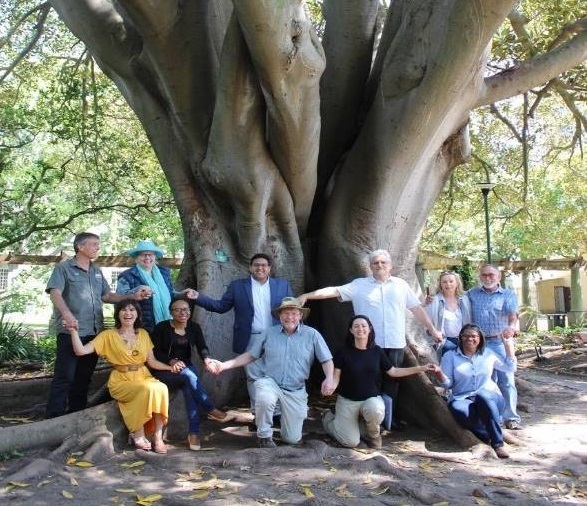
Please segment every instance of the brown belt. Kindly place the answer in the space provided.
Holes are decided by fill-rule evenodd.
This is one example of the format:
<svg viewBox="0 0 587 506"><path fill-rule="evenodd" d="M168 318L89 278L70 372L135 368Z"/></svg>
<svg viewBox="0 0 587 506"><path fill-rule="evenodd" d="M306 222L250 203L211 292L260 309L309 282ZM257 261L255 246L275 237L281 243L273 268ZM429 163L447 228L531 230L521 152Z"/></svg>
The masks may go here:
<svg viewBox="0 0 587 506"><path fill-rule="evenodd" d="M120 372L125 372L138 371L144 365L113 365L113 368Z"/></svg>

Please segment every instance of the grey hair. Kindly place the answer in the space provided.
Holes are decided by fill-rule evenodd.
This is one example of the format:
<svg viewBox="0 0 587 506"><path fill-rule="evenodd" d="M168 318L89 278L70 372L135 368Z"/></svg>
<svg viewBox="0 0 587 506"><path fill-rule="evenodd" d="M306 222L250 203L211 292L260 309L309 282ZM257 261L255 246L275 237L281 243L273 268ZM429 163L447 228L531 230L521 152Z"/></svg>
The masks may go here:
<svg viewBox="0 0 587 506"><path fill-rule="evenodd" d="M375 257L380 256L382 256L386 258L390 263L392 262L390 253L386 250L382 249L378 249L373 251L369 254L369 263L371 263Z"/></svg>

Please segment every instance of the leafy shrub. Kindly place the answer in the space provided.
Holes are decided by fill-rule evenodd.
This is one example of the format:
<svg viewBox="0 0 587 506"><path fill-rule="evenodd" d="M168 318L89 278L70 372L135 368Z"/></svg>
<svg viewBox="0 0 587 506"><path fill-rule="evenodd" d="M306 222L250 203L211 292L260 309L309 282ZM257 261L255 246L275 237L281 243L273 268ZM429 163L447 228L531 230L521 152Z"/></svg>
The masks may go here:
<svg viewBox="0 0 587 506"><path fill-rule="evenodd" d="M7 309L5 305L0 312L0 361L6 361L23 359L28 357L31 353L34 346L34 342L31 337L30 332L21 324L8 321L7 316Z"/></svg>
<svg viewBox="0 0 587 506"><path fill-rule="evenodd" d="M8 311L5 305L0 312L0 362L23 361L39 361L44 363L44 367L48 369L52 369L54 365L56 352L56 336L43 336L36 339L31 331L20 323L9 322L7 316Z"/></svg>

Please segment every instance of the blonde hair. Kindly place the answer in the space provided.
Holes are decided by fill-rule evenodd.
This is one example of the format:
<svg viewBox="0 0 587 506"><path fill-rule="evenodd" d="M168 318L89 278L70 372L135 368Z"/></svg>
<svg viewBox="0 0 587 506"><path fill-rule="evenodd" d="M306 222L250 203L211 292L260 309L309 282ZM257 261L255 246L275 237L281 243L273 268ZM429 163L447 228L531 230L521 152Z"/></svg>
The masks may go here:
<svg viewBox="0 0 587 506"><path fill-rule="evenodd" d="M456 294L458 296L464 295L464 290L462 281L460 276L457 272L453 271L442 271L439 275L436 289L436 293L442 293L441 281L443 277L450 275L455 277L457 283Z"/></svg>

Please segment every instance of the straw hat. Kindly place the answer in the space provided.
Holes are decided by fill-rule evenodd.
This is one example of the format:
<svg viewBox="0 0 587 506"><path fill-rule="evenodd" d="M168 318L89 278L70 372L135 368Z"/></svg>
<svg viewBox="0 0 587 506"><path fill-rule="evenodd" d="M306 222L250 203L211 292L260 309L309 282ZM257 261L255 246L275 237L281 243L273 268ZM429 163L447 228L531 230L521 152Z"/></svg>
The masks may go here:
<svg viewBox="0 0 587 506"><path fill-rule="evenodd" d="M275 318L279 318L280 312L285 309L290 309L292 308L300 310L302 313L302 319L307 318L310 313L310 309L300 305L295 297L284 297L280 305L276 308L272 310L272 314Z"/></svg>

